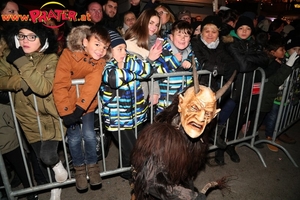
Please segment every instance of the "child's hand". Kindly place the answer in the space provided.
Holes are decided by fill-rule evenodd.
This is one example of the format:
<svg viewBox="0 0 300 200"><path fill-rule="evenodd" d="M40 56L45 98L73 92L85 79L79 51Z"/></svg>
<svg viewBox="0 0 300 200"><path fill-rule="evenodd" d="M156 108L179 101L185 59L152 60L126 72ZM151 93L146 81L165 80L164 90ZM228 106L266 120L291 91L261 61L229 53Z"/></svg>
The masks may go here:
<svg viewBox="0 0 300 200"><path fill-rule="evenodd" d="M159 58L162 52L162 47L160 44L159 46L153 45L149 52L148 58L152 61L154 61Z"/></svg>
<svg viewBox="0 0 300 200"><path fill-rule="evenodd" d="M11 50L6 59L7 61L8 62L12 64L18 59L23 56L25 55L25 54L22 47L18 47L20 48L15 48L11 49Z"/></svg>
<svg viewBox="0 0 300 200"><path fill-rule="evenodd" d="M189 69L191 67L191 63L189 61L185 60L184 62L183 60L182 67L185 69Z"/></svg>
<svg viewBox="0 0 300 200"><path fill-rule="evenodd" d="M182 57L181 53L176 53L175 56L180 63L182 59Z"/></svg>
<svg viewBox="0 0 300 200"><path fill-rule="evenodd" d="M153 105L157 104L159 99L159 95L157 94L153 94L153 95L149 97L149 101L151 102L151 105Z"/></svg>

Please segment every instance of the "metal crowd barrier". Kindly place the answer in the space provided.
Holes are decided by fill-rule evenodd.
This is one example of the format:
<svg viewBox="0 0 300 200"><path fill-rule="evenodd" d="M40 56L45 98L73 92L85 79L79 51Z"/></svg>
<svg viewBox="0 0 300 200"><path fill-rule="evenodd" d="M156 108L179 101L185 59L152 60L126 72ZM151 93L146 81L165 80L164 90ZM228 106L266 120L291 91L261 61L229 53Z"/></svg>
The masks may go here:
<svg viewBox="0 0 300 200"><path fill-rule="evenodd" d="M274 142L277 135L281 133L299 120L299 104L293 105L287 103L289 100L288 95L291 91L293 83L292 78L298 76L299 72L295 70L289 78L285 82L285 86L283 99L287 106L281 104L273 137L273 141L263 140L255 141L257 124L261 102L265 80L265 75L263 70L259 68L254 73L260 72L262 75L260 93L258 99L257 108L253 131L249 136L243 135L236 127L235 135L235 139L227 142L227 145L235 144L239 146L246 146L248 147L257 153L263 164L266 167L264 160L260 152L254 145L255 144L262 142L270 143L278 147L284 151L296 167L298 167L286 149L280 145L279 145ZM71 161L68 157L68 151L65 138L63 136L63 156L64 154L66 168L68 172L68 179L63 183L50 182L50 183L38 186L34 186L34 183L28 169L26 169L29 182L31 187L17 190L12 190L8 177L2 155L0 157L0 167L2 179L3 179L4 187L0 188L5 190L9 199L11 200L15 197L34 192L60 187L67 185L74 184L76 180L72 177L71 168ZM103 177L117 174L129 170L129 167L123 167L121 160L122 155L121 146L119 143L119 153L120 167L110 170L107 169L107 162L110 158L109 154L105 158L104 145L101 145L102 151L102 160L98 162L102 165L102 170L100 174ZM163 74L155 74L151 76L150 85L153 89L153 82L158 78L168 78L172 76L187 76L192 74L189 72L175 72L177 73ZM26 164L26 153L24 152L21 140L21 132L17 122L16 116L14 110L14 106L11 105L15 124L20 145L22 151L23 160ZM103 144L103 131L101 113L101 103L98 97L98 102L99 106L98 110L99 122L101 144ZM209 79L208 87L210 86L211 80L214 78L211 73L205 70L198 71L198 75L208 75ZM209 148L210 151L218 148L216 144L217 128L214 130L215 135L214 140ZM150 107L150 123L153 123L155 113L153 104ZM78 85L84 83L84 80L73 80L73 84ZM63 125L61 119L61 134L64 135L63 130ZM36 103L37 118L39 119L38 109ZM9 94L11 103L13 102L11 94ZM250 107L252 98L252 94L248 106ZM223 84L223 77L221 77L221 87ZM182 85L186 87L186 83L183 80ZM227 129L226 127L225 140L227 136ZM248 122L249 110L248 108L247 117ZM48 174L50 177L50 170L48 167ZM254 75L252 81L254 84ZM120 131L118 136L121 137ZM153 93L152 89L149 93ZM243 89L240 93L244 93ZM241 102L240 100L239 106L241 106ZM242 116L238 116L239 119ZM39 122L38 126L40 126ZM137 135L137 128L136 133Z"/></svg>
<svg viewBox="0 0 300 200"><path fill-rule="evenodd" d="M273 145L277 147L283 151L294 165L295 167L299 167L298 166L288 151L281 145L276 143L275 141L278 136L283 133L298 121L299 121L300 117L300 104L299 100L300 94L299 82L300 77L299 68L293 70L282 86L283 88L282 97L277 117L276 122L275 128L273 134L272 141L271 141L264 139L255 142L255 144L262 143L268 143ZM260 154L260 158L264 165L265 167L266 165L261 155ZM295 89L297 90L295 93Z"/></svg>

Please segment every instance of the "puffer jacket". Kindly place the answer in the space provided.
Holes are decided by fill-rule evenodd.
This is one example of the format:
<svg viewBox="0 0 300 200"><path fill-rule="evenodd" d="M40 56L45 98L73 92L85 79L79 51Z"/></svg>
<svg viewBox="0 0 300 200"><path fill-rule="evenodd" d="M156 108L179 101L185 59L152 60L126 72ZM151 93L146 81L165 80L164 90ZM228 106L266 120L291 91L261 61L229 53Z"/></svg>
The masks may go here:
<svg viewBox="0 0 300 200"><path fill-rule="evenodd" d="M193 56L196 66L196 70L200 70L199 65L196 57L195 57L190 45L188 45L186 49L182 50L177 49L173 43L169 38L165 38L163 45L163 50L160 56L154 63L156 73L168 73L184 71L187 72L192 72L193 68L186 69L182 67L182 63L185 61L192 63ZM176 94L183 91L183 89L189 87L193 82L193 78L191 74L187 76L172 76L168 78L158 79L160 90L160 96L159 101L157 107L157 112L161 112L164 108L170 105L174 98ZM182 55L182 62L178 61L175 55L180 52Z"/></svg>
<svg viewBox="0 0 300 200"><path fill-rule="evenodd" d="M16 115L21 126L29 143L33 143L38 141L53 140L59 141L62 140L60 128L59 117L54 102L52 94L53 81L58 58L56 54L45 54L36 52L29 54L24 54L28 61L29 62L22 63L22 66L18 66L19 71L12 65L7 62L6 58L10 50L6 50L0 61L0 90L8 90L13 92L13 98ZM35 110L35 103L33 94L25 96L23 92L28 90L29 86L36 96L36 97L41 125L41 134L39 129L36 111Z"/></svg>
<svg viewBox="0 0 300 200"><path fill-rule="evenodd" d="M229 37L225 41L227 42L226 46L229 53L239 65L239 72L235 81L234 87L233 98L237 103L241 97L243 100L243 102L247 102L250 97L252 87L253 73L258 67L265 69L269 63L269 59L266 53L256 44L255 40L251 37L245 40L240 39L236 34L234 30L232 30ZM241 96L243 76L245 73L245 80L243 96Z"/></svg>
<svg viewBox="0 0 300 200"><path fill-rule="evenodd" d="M118 124L120 123L120 130L132 129L141 124L147 120L147 116L148 104L144 97L143 90L140 81L147 78L151 75L151 66L149 62L143 61L139 59L134 55L127 54L124 64L124 68L119 70L117 62L114 58L109 62L107 62L105 69L103 73L103 79L100 90L100 95L103 108L103 115L105 119L105 123L106 127L109 131L117 131L119 128ZM118 90L119 99L116 95ZM136 94L135 91L135 83L136 85ZM119 101L119 107L117 106Z"/></svg>
<svg viewBox="0 0 300 200"><path fill-rule="evenodd" d="M76 105L82 108L87 113L94 112L98 104L97 95L101 82L102 77L102 73L105 65L105 59L95 60L83 50L81 45L78 45L78 41L82 41L85 34L79 35L68 35L67 47L63 52L60 57L58 62L54 81L53 86L53 93L56 106L60 116L65 116L73 113L76 107ZM76 86L71 84L73 79L85 79L85 83L79 86L79 97L77 97ZM81 29L80 26L75 28Z"/></svg>
<svg viewBox="0 0 300 200"><path fill-rule="evenodd" d="M211 72L214 72L214 76L215 78L211 81L213 82L211 86L216 92L219 88L219 84L214 82L219 82L219 76L224 76L225 80L228 80L232 75L234 71L234 70L238 70L238 64L226 50L225 45L221 39L218 45L215 49L210 49L202 42L200 34L197 37L192 39L191 44L192 44L192 48L198 60L201 69L203 70L207 70ZM205 85L206 84L207 86L209 78L210 77L205 77L204 76L203 81L201 77L201 83Z"/></svg>

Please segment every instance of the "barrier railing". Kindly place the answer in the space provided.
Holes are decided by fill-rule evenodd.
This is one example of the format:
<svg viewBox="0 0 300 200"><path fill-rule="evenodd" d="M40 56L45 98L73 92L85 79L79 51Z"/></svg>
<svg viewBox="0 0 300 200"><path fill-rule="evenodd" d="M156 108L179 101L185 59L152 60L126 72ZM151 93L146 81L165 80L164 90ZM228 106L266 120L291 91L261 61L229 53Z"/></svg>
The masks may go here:
<svg viewBox="0 0 300 200"><path fill-rule="evenodd" d="M276 143L275 141L278 136L283 133L300 119L300 112L299 95L300 93L298 83L299 85L299 68L293 70L289 77L287 78L282 86L283 88L282 96L277 117L272 139L272 141L264 139L255 142L255 144L264 143L272 144L280 149L284 152L294 165L295 167L299 167L298 166L288 151L281 145ZM263 162L264 166L266 166L266 165L262 157L260 156L261 161Z"/></svg>
<svg viewBox="0 0 300 200"><path fill-rule="evenodd" d="M235 144L239 146L246 146L255 151L266 168L266 165L262 156L258 149L253 145L264 142L269 143L277 146L283 150L287 155L296 167L298 167L286 149L274 142L277 135L281 133L297 121L299 120L300 116L299 107L299 103L291 105L289 102L289 94L293 85L293 81L291 81L294 77L298 76L299 72L295 70L290 77L286 80L283 98L285 104L281 104L273 137L273 141L263 140L255 141L257 122L259 114L265 79L265 75L263 70L259 68L254 73L252 84L254 83L255 73L260 72L261 74L261 86L257 102L253 132L249 134L242 134L238 128L236 127L234 135L235 135L235 139L227 142L227 145ZM71 168L71 161L68 157L68 151L65 138L63 136L63 153L65 160L65 166L68 172L68 179L63 183L52 182L38 186L35 186L29 172L29 169L26 169L29 182L30 182L30 187L28 188L13 190L10 185L2 155L0 157L0 168L5 190L9 199L26 194L59 187L66 185L74 184L76 180L72 177ZM98 162L102 165L102 170L100 174L102 177L117 174L129 170L129 167L123 167L122 162L122 157L121 146L119 143L119 153L120 167L110 170L107 169L107 159L110 159L110 156L106 157L105 158L104 145L101 145L102 155L102 160ZM168 79L173 76L190 76L191 72L175 72L177 73L163 74L153 74L150 80L150 89L153 88L154 81L159 78L166 78ZM14 121L16 125L16 129L21 149L22 149L21 133L14 110L13 102L11 94L9 94L10 98ZM101 112L102 106L98 97L98 112L99 120L100 138L101 144L104 144L103 136L103 132ZM209 148L210 151L215 150L219 147L216 145L217 133L217 127L214 132L214 139ZM211 73L205 70L198 71L198 75L207 75L209 78L209 87L213 78ZM154 106L150 104L150 123L152 123L155 115ZM248 119L249 121L250 110L249 108L245 117L246 130ZM84 83L84 80L73 80L73 84L78 85ZM228 119L225 131L225 142L228 134ZM251 107L253 97L252 93L248 104L248 108ZM27 164L25 152L22 150L23 161ZM61 134L64 136L62 120L61 120ZM238 107L241 108L242 99L240 99ZM221 78L220 87L223 85L223 76ZM39 119L38 109L36 103L37 118ZM181 86L185 87L187 84L183 81ZM241 119L242 116L238 115L237 121ZM50 170L48 167L48 176L50 176ZM118 136L121 140L120 130ZM245 78L245 74L243 77L243 85ZM243 88L240 95L243 96ZM153 90L151 89L149 93L153 93ZM136 90L134 94L136 97ZM40 121L38 125L40 127ZM137 134L137 128L136 130L136 136ZM221 97L220 101L222 101Z"/></svg>

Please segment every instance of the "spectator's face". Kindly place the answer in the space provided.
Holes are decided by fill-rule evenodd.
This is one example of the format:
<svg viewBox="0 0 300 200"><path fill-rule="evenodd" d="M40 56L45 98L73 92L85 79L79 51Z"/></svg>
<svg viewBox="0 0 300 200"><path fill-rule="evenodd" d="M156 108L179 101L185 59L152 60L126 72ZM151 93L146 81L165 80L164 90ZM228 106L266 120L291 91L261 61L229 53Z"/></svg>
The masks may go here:
<svg viewBox="0 0 300 200"><path fill-rule="evenodd" d="M136 22L136 18L134 14L132 13L128 13L128 14L124 16L124 23L129 27L130 27Z"/></svg>
<svg viewBox="0 0 300 200"><path fill-rule="evenodd" d="M202 21L202 17L200 16L196 16L196 21Z"/></svg>
<svg viewBox="0 0 300 200"><path fill-rule="evenodd" d="M282 59L284 58L286 52L284 48L285 47L280 47L275 51L271 51L271 53L275 58Z"/></svg>
<svg viewBox="0 0 300 200"><path fill-rule="evenodd" d="M19 41L20 45L25 53L31 53L35 52L39 50L41 45L39 37L33 32L27 29L21 29L19 32L18 37L20 38Z"/></svg>
<svg viewBox="0 0 300 200"><path fill-rule="evenodd" d="M287 51L289 55L291 55L295 52L297 52L298 55L300 55L300 46L296 47L294 47L288 50Z"/></svg>
<svg viewBox="0 0 300 200"><path fill-rule="evenodd" d="M104 43L93 35L88 39L90 40L84 39L83 42L84 48L87 53L91 56L94 58L92 59L98 60L106 55L109 44L108 45Z"/></svg>
<svg viewBox="0 0 300 200"><path fill-rule="evenodd" d="M166 11L161 7L157 8L156 9L156 10L158 13L160 17L160 20L162 25L167 23L169 21L170 17L169 13Z"/></svg>
<svg viewBox="0 0 300 200"><path fill-rule="evenodd" d="M243 25L241 26L237 29L236 34L242 39L246 39L250 37L251 33L251 31L252 31L250 27L246 25Z"/></svg>
<svg viewBox="0 0 300 200"><path fill-rule="evenodd" d="M151 36L155 34L159 31L160 21L159 17L155 16L152 16L150 19L148 26L149 36Z"/></svg>
<svg viewBox="0 0 300 200"><path fill-rule="evenodd" d="M17 4L13 2L7 2L6 6L1 12L1 14L6 15L16 15L20 14L17 12L19 12L19 8Z"/></svg>
<svg viewBox="0 0 300 200"><path fill-rule="evenodd" d="M103 8L106 14L111 18L112 18L116 15L118 6L116 2L110 1L108 1L107 4L105 4Z"/></svg>
<svg viewBox="0 0 300 200"><path fill-rule="evenodd" d="M124 59L126 56L126 46L125 44L121 44L119 45L118 45L111 49L112 55L112 56L117 62L121 64L121 66L122 68L124 64L123 63Z"/></svg>
<svg viewBox="0 0 300 200"><path fill-rule="evenodd" d="M140 0L130 0L130 4L134 6L137 6L140 2Z"/></svg>
<svg viewBox="0 0 300 200"><path fill-rule="evenodd" d="M94 23L100 22L102 20L103 16L102 6L98 3L94 2L95 3L91 3L88 7L88 9L87 13L89 13L91 18L91 22Z"/></svg>
<svg viewBox="0 0 300 200"><path fill-rule="evenodd" d="M181 50L183 50L187 48L189 44L190 40L190 36L187 32L186 30L175 30L173 34L170 35L170 38L174 45L176 47Z"/></svg>
<svg viewBox="0 0 300 200"><path fill-rule="evenodd" d="M209 44L216 41L218 39L219 35L219 31L217 27L214 25L212 24L208 24L204 26L201 34L201 38L206 42Z"/></svg>
<svg viewBox="0 0 300 200"><path fill-rule="evenodd" d="M191 25L191 17L188 15L184 15L184 16L180 18L180 20L184 20L190 23Z"/></svg>

